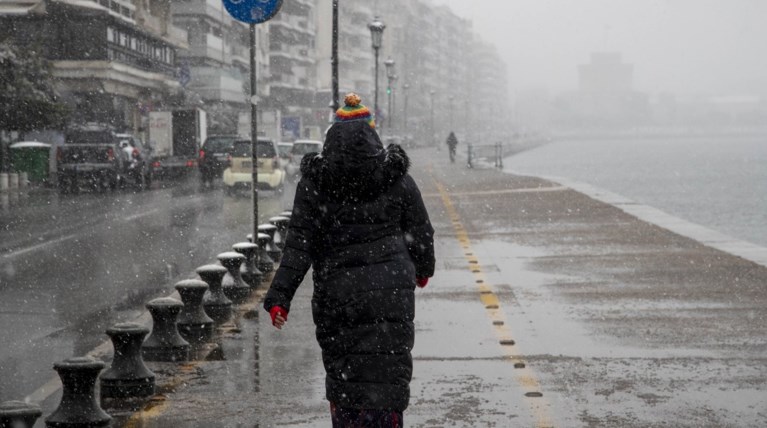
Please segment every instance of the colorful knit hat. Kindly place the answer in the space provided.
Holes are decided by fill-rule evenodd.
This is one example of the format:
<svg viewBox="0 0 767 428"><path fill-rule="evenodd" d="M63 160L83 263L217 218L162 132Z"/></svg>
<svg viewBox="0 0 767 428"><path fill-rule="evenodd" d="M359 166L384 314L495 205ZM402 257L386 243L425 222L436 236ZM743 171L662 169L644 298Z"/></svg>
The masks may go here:
<svg viewBox="0 0 767 428"><path fill-rule="evenodd" d="M375 121L370 111L366 106L362 105L360 96L355 93L350 93L345 96L344 100L345 106L336 111L334 120L336 123L362 120L367 121L370 126L375 129Z"/></svg>

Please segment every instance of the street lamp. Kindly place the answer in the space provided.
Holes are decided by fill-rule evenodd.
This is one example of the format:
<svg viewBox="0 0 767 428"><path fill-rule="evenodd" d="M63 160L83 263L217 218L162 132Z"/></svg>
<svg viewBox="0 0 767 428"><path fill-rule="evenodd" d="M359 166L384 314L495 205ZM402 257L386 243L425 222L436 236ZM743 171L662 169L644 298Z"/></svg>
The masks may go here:
<svg viewBox="0 0 767 428"><path fill-rule="evenodd" d="M367 25L371 33L372 47L374 49L375 61L374 95L374 117L378 112L378 86L379 64L378 57L379 59L379 50L382 44L383 33L386 27L386 25L377 17L375 17L373 22Z"/></svg>
<svg viewBox="0 0 767 428"><path fill-rule="evenodd" d="M330 107L334 113L339 107L339 85L338 66L339 62L338 55L338 34L339 30L338 25L338 0L333 0L332 5L332 41L331 64L331 70L332 78L331 91L332 91Z"/></svg>
<svg viewBox="0 0 767 428"><path fill-rule="evenodd" d="M431 114L430 123L430 131L431 135L432 143L437 146L437 150L440 151L440 145L436 141L435 137L434 120L434 96L436 93L436 91L432 90L430 92L430 110Z"/></svg>
<svg viewBox="0 0 767 428"><path fill-rule="evenodd" d="M406 83L403 86L404 101L403 114L403 138L407 138L408 130L408 122L407 124L408 116L407 106L408 102L408 92L410 85Z"/></svg>
<svg viewBox="0 0 767 428"><path fill-rule="evenodd" d="M387 127L390 131L393 127L392 112L392 85L394 78L394 71L395 61L390 57L383 63L385 64L387 80L387 94L388 98L387 105L388 112L387 117Z"/></svg>
<svg viewBox="0 0 767 428"><path fill-rule="evenodd" d="M394 130L394 122L395 124L394 118L396 111L396 94L394 88L396 87L396 83L398 79L398 75L394 74L389 79L389 85L391 89L390 94L390 117L389 121L390 129Z"/></svg>

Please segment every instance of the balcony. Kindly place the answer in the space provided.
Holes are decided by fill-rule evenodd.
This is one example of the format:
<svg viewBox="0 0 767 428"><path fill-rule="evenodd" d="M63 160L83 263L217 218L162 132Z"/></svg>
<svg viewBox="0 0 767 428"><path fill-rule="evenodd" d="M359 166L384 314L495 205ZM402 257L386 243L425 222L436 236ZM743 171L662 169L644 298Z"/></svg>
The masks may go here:
<svg viewBox="0 0 767 428"><path fill-rule="evenodd" d="M231 19L225 10L221 1L209 0L189 0L191 1L177 2L171 2L171 13L174 17L179 16L206 16L217 22L231 22Z"/></svg>
<svg viewBox="0 0 767 428"><path fill-rule="evenodd" d="M185 49L188 48L187 37L188 37L187 32L164 21L157 17L145 13L137 15L138 27L150 33L159 38L161 38L176 47Z"/></svg>
<svg viewBox="0 0 767 428"><path fill-rule="evenodd" d="M277 15L280 17L271 21L269 26L275 27L279 27L308 36L314 37L316 33L314 26L310 21L303 17L287 15Z"/></svg>
<svg viewBox="0 0 767 428"><path fill-rule="evenodd" d="M292 61L304 64L314 64L315 60L312 53L309 49L295 46L291 46L286 44L272 43L270 46L270 50L269 54L270 58L282 58L292 60Z"/></svg>
<svg viewBox="0 0 767 428"><path fill-rule="evenodd" d="M242 76L234 75L216 67L192 67L191 74L192 79L189 84L189 88L199 94L203 100L214 102L227 102L244 104L246 101L246 95L244 91Z"/></svg>
<svg viewBox="0 0 767 428"><path fill-rule="evenodd" d="M226 64L230 64L232 59L230 55L225 54L222 48L226 49L221 38L209 33L204 35L201 44L199 39L190 41L190 47L188 51L183 52L179 52L179 56L189 57L204 58L219 62Z"/></svg>

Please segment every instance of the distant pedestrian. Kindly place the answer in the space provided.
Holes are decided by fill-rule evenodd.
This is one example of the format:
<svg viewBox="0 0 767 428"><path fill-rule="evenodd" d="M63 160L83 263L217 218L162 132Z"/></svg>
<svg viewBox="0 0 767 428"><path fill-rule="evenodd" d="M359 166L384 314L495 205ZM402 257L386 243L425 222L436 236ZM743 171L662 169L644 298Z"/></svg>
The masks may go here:
<svg viewBox="0 0 767 428"><path fill-rule="evenodd" d="M455 136L454 132L451 131L447 139L446 144L448 145L449 149L449 154L450 160L453 164L455 162L456 148L456 147L458 143L457 137Z"/></svg>
<svg viewBox="0 0 767 428"><path fill-rule="evenodd" d="M314 283L312 312L326 373L326 398L330 401L332 427L403 427L402 414L409 404L412 369L411 351L414 344L415 287L425 287L434 270L433 229L416 183L407 172L410 162L404 150L396 143L384 148L374 126L369 110L361 104L357 94L348 94L345 100L346 106L336 113L335 122L328 131L322 153L306 154L301 165L302 177L298 184L283 257L263 304L278 329L285 325L293 296L311 265Z"/></svg>

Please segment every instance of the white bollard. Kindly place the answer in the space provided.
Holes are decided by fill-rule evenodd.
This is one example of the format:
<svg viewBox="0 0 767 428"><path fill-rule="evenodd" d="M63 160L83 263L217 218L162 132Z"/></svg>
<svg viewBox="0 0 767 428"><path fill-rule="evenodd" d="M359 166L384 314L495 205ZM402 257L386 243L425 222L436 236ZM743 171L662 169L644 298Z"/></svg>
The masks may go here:
<svg viewBox="0 0 767 428"><path fill-rule="evenodd" d="M7 173L0 173L0 191L3 191L8 190L9 186L9 177Z"/></svg>
<svg viewBox="0 0 767 428"><path fill-rule="evenodd" d="M20 172L19 175L19 187L21 188L25 188L27 187L29 183L28 178L28 173L26 172Z"/></svg>
<svg viewBox="0 0 767 428"><path fill-rule="evenodd" d="M13 190L18 188L19 186L19 177L17 173L10 173L9 176L9 189Z"/></svg>

